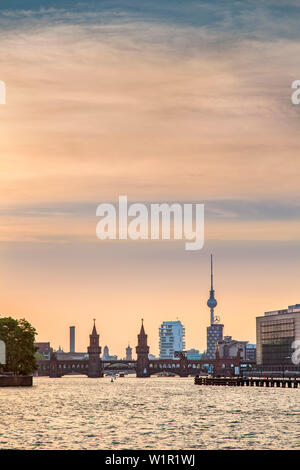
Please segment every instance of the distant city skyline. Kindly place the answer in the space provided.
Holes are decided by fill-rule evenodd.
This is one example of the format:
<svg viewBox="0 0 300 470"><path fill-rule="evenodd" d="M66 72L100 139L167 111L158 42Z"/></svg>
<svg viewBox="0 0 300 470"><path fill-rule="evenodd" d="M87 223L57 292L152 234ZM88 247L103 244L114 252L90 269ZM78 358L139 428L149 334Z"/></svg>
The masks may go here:
<svg viewBox="0 0 300 470"><path fill-rule="evenodd" d="M198 342L189 344L186 345L185 349L196 348L202 351L201 353L207 350L206 329L212 321L212 314L206 307L211 307L212 289L213 289L212 278L213 273L208 270L207 275L207 283L209 288L209 276L211 277L210 282L210 298L204 305L207 311L205 322L206 322L204 329L198 332ZM108 344L114 344L113 349L113 355L120 357L125 357L126 354L124 354L127 342L125 340L123 348L121 345L121 339L120 344L116 344L112 335L112 338L106 337L107 341L106 342L102 339L101 330L101 324L99 321L98 329L100 336L100 342L102 349ZM254 321L251 327L250 333L247 335L237 332L235 332L233 336L241 340L247 341L251 344L256 342L255 321L256 317L262 315L264 312L260 312L254 315ZM156 337L149 336L149 342L151 353L158 357L160 356L159 343L159 336L156 331ZM69 345L75 341L75 328L78 333L80 338L82 338L81 328L85 329L86 325L84 323L76 328L76 326L68 327L70 330ZM48 338L42 341L50 341L53 348L57 349L62 346L66 352L70 347L61 341L57 347L54 341ZM225 324L224 328L225 336L232 335L229 327ZM128 331L125 335L129 334L133 338L131 342L134 346L135 342L134 335ZM210 255L210 270L212 267L212 255ZM214 308L221 308L214 302ZM114 325L115 331L118 331L118 325ZM141 318L136 317L137 323ZM174 322L178 321L178 315L176 320L171 320ZM150 322L148 330L152 327ZM82 349L76 348L77 352ZM82 351L86 350L84 345ZM216 326L222 326L217 323ZM180 318L184 317L180 314ZM218 320L218 315L215 316ZM192 325L192 331L194 327ZM217 338L213 340L216 341Z"/></svg>
<svg viewBox="0 0 300 470"><path fill-rule="evenodd" d="M135 329L138 325L142 315L130 315L135 318L119 329L118 325L113 321L109 322L107 318L97 318L101 345L110 344L112 352L120 357L124 357L124 351L127 344L126 338L130 337L130 343L135 346L136 338ZM186 328L186 349L192 348L196 348L202 351L206 350L206 328L209 324L209 312L206 303L207 294L203 296L202 306L198 317L197 312L192 321L187 322L184 318L189 318L189 315L185 315L181 313L173 317L179 316L183 323L188 326ZM256 309L248 328L247 331L237 328L238 324L232 326L230 314L224 315L224 311L222 307L223 300L219 293L218 296L219 303L217 313L222 315L222 321L225 317L224 335L230 335L241 340L246 340L252 343L256 343L255 320L256 317L262 315L264 311L276 308L276 304L269 302L262 306L261 310ZM53 335L47 334L48 326L51 332L51 324L45 324L44 335L40 331L37 340L40 341L51 341L51 344L56 350L61 344L66 352L69 348L69 324L65 321L60 321L61 329L53 331ZM154 325L152 317L147 318L144 313L145 320L147 327L150 348L152 353L159 357L158 337L157 328L161 323L163 316ZM91 315L90 321L81 321L76 324L76 349L85 351L87 338L89 333L89 325L94 315ZM224 279L223 281L218 273L218 293L220 292L220 286L224 285ZM209 279L206 279L206 293L209 289ZM115 340L114 332L118 333L118 341ZM121 329L125 330L124 337L121 334ZM195 329L198 324L199 328L195 335ZM209 278L209 265L206 273ZM241 304L244 300L239 296ZM291 304L290 299L285 304ZM172 318L172 315L168 315L168 318ZM24 314L18 317L27 316ZM86 330L87 335L83 335ZM36 322L33 326L37 327ZM55 339L59 337L58 341Z"/></svg>

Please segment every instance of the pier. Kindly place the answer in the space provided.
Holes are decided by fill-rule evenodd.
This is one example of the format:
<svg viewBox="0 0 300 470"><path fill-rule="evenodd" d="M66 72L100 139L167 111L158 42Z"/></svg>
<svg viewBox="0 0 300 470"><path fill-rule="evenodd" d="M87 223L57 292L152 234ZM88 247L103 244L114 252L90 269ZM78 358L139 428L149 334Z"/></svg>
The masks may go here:
<svg viewBox="0 0 300 470"><path fill-rule="evenodd" d="M33 377L31 376L18 376L0 375L0 387L31 387L33 384Z"/></svg>
<svg viewBox="0 0 300 470"><path fill-rule="evenodd" d="M239 387L247 386L254 387L252 386L261 387L265 387L288 388L298 388L300 382L300 378L254 378L232 377L195 377L195 384L198 385L224 386L241 386Z"/></svg>

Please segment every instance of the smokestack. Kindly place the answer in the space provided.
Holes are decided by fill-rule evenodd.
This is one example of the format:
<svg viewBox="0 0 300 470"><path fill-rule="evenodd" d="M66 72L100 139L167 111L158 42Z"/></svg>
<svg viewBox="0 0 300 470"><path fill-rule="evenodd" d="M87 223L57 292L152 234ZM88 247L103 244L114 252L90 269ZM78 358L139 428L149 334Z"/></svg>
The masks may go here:
<svg viewBox="0 0 300 470"><path fill-rule="evenodd" d="M75 326L70 326L70 352L73 353L75 352Z"/></svg>

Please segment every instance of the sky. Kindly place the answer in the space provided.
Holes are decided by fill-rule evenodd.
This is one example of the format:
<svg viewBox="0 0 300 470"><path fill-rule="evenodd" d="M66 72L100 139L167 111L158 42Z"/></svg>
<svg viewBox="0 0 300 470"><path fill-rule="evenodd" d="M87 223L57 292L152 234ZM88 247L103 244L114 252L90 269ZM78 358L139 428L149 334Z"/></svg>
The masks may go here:
<svg viewBox="0 0 300 470"><path fill-rule="evenodd" d="M210 253L214 254L217 313L224 325L224 334L255 343L255 316L299 302L300 207L299 186L299 135L300 107L291 103L291 83L300 78L300 5L296 0L244 1L152 1L122 0L98 1L2 0L0 8L0 79L7 84L7 104L0 106L0 315L27 319L37 328L39 341L51 341L52 347L69 351L69 325L76 325L76 349L85 352L95 317L102 347L108 345L111 353L124 357L127 344L135 347L142 317L152 353L158 354L158 329L161 321L181 319L186 329L187 348L205 349L209 310L206 305L210 287ZM103 202L116 203L119 195L127 195L130 202L205 203L205 246L199 252L186 252L182 241L101 241L96 238L96 207Z"/></svg>

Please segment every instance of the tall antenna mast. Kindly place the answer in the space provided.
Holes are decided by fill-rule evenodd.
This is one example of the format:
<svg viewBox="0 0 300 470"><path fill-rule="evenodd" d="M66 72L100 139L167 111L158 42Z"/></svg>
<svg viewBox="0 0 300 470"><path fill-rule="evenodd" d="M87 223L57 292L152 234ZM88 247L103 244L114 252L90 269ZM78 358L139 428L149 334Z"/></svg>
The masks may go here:
<svg viewBox="0 0 300 470"><path fill-rule="evenodd" d="M213 325L215 320L214 314L214 310L217 305L217 302L215 298L215 292L213 286L213 256L211 253L211 285L210 296L207 302L207 304L210 309L210 324Z"/></svg>
<svg viewBox="0 0 300 470"><path fill-rule="evenodd" d="M211 253L211 290L213 290L213 257Z"/></svg>

